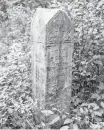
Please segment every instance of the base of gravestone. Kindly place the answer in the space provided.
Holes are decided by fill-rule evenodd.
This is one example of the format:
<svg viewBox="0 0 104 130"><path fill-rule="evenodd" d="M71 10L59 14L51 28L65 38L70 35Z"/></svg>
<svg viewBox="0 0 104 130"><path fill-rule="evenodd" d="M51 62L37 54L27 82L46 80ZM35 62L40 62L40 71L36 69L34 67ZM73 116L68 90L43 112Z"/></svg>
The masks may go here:
<svg viewBox="0 0 104 130"><path fill-rule="evenodd" d="M69 112L70 108L71 97L70 94L71 90L66 88L65 90L64 88L63 92L62 90L60 94L60 91L58 92L56 96L52 99L47 101L47 99L45 103L44 109L48 109L46 110L50 109L48 110L55 108L61 112Z"/></svg>

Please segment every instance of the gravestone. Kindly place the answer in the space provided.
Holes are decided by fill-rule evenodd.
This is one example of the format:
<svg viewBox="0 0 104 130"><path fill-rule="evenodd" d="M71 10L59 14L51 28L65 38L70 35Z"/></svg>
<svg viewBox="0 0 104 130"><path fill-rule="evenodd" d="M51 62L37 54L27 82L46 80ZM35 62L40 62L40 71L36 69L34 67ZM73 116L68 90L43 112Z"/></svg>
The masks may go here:
<svg viewBox="0 0 104 130"><path fill-rule="evenodd" d="M41 110L42 109L48 109L52 107L55 107L63 111L63 110L67 109L70 104L71 91L72 71L72 62L73 42L72 43L73 35L73 29L70 17L67 14L64 10L58 9L50 9L38 8L34 17L31 26L32 38L33 42L32 51L32 60L33 86L33 96L37 103Z"/></svg>

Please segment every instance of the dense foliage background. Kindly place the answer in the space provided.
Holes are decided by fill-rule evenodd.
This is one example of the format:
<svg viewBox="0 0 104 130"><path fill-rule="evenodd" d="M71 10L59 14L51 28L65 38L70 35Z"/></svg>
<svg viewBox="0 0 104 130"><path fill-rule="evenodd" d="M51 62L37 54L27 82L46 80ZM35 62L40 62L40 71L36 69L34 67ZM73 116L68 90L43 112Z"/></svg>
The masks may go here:
<svg viewBox="0 0 104 130"><path fill-rule="evenodd" d="M104 28L104 0L64 0L66 1L58 0L0 0L0 128L61 128L59 129L66 128L64 129L73 128L73 129L86 128L99 129L104 128L104 65ZM36 103L33 102L31 88L32 83L31 78L31 54L30 50L32 42L31 43L30 29L31 19L34 14L37 7L54 8L58 8L63 7L71 16L74 22L74 41L73 64L73 72L72 93L72 97L73 97L71 102L70 113L63 113L61 114L59 110L53 108L53 111L47 110L41 111L36 109Z"/></svg>

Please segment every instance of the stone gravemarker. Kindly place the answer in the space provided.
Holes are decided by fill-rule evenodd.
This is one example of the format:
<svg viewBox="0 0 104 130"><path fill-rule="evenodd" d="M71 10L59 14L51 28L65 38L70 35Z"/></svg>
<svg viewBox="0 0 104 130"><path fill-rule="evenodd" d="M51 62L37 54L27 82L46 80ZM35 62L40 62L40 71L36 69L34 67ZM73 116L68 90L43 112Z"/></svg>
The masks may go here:
<svg viewBox="0 0 104 130"><path fill-rule="evenodd" d="M32 49L33 55L32 53L33 69L33 93L34 99L38 101L38 106L42 109L47 109L53 106L56 107L61 110L65 110L70 104L71 91L72 71L72 53L73 49L72 36L72 26L71 21L69 17L65 11L58 9L44 9L38 8L32 22L32 27L31 25L33 44Z"/></svg>

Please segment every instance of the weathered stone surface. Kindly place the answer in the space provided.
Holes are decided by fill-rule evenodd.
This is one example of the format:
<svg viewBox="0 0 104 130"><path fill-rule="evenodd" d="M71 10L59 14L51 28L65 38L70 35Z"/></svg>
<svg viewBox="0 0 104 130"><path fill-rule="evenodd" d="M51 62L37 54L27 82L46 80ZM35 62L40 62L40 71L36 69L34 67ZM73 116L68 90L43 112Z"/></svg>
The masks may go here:
<svg viewBox="0 0 104 130"><path fill-rule="evenodd" d="M65 110L68 106L70 103L71 90L72 70L72 54L73 48L72 35L72 25L70 19L65 11L58 9L44 9L38 8L32 22L32 27L31 25L33 43L32 50L32 59L33 65L32 69L33 73L33 95L35 100L37 100L39 107L45 109L43 108L48 108L52 106L54 106L60 109L61 110Z"/></svg>

